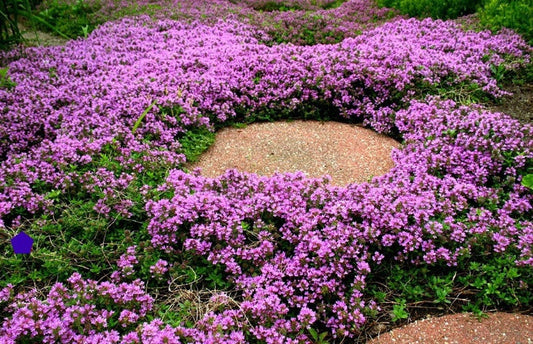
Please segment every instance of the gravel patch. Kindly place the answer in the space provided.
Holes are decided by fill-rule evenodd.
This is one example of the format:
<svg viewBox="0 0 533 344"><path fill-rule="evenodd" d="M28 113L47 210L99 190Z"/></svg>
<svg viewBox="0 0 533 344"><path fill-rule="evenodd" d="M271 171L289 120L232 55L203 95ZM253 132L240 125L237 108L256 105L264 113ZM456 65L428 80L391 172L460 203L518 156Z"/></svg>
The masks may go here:
<svg viewBox="0 0 533 344"><path fill-rule="evenodd" d="M533 344L533 317L519 314L501 313L490 313L486 318L478 319L470 313L460 313L421 320L383 334L367 343L368 344L412 344L416 343L425 344Z"/></svg>
<svg viewBox="0 0 533 344"><path fill-rule="evenodd" d="M333 185L344 185L369 181L372 177L386 174L394 165L391 156L392 149L401 147L399 143L393 139L356 125L337 122L301 121L254 123L244 128L225 128L217 132L215 143L199 159L196 163L188 165L189 169L200 168L204 176L215 177L233 168L243 171L269 176L277 172L291 172L302 171L309 177L319 178L325 175L331 175Z"/></svg>

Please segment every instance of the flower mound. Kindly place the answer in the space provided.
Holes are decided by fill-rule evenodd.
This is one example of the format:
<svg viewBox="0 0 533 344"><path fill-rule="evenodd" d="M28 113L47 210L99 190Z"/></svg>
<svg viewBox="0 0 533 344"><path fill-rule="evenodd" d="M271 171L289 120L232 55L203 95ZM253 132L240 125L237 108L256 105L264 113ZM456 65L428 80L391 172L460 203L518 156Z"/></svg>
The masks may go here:
<svg viewBox="0 0 533 344"><path fill-rule="evenodd" d="M182 248L206 256L213 264L222 264L233 281L244 291L239 316L255 325L250 330L258 339L289 343L291 338L305 341L304 327L321 323L339 337L352 336L365 320L365 314L377 306L363 301L366 274L387 255L416 264L442 262L452 266L462 257L478 254L484 248L477 243L488 238L495 253L520 251L519 265L532 265L533 223L530 219L533 196L529 190L517 183L517 170L524 169L526 160L533 158L531 143L533 127L523 125L502 115L433 100L428 103L414 101L408 109L397 113L398 127L406 139L405 147L394 156L397 166L391 172L369 184L354 185L344 188L328 186L324 181L304 179L300 174L278 175L270 178L230 171L216 180L189 175L177 170L172 172L161 190L174 192L172 198L148 203L147 208L153 218L149 226L153 245L168 252ZM499 196L504 189L509 190L509 200Z"/></svg>
<svg viewBox="0 0 533 344"><path fill-rule="evenodd" d="M0 303L8 314L0 331L0 340L38 338L44 341L148 343L238 343L264 341L270 343L310 343L309 327L322 329L339 338L352 337L378 305L365 297L366 276L386 257L415 264L445 263L454 267L462 258L478 254L514 254L517 265L533 266L532 193L520 184L523 173L531 166L533 127L475 106L468 107L424 95L438 87L468 86L496 97L502 95L491 73L491 65L514 69L529 61L530 48L513 33L463 32L453 23L430 20L397 20L334 45L298 46L290 44L267 46L257 40L264 33L231 19L213 26L140 17L104 24L87 39L70 42L66 47L27 49L25 57L9 64L9 76L16 86L0 90L5 120L0 123L0 226L15 226L23 218L51 210L54 200L49 191L84 192L99 198L94 210L104 217L131 216L132 200L125 198L123 193L144 170L170 169L167 180L156 191L165 196L147 201L145 207L150 219L148 230L153 248L171 256L184 250L225 268L227 278L239 292L239 308L230 303L207 315L192 328L172 327L157 319L146 319L154 301L142 290L143 282L94 282L73 274L68 285L56 284L43 302L33 295L12 296L10 287L0 290ZM178 140L191 127L207 126L263 112L279 112L281 116L325 105L345 118L363 119L378 131L399 133L405 140L403 148L394 152L395 169L369 183L342 188L330 186L326 180L305 179L302 174L279 174L269 178L232 171L213 179L185 173L177 168L184 160ZM135 245L120 260L115 280L134 275ZM111 150L120 166L120 173L103 168L95 162ZM173 262L159 261L149 271L159 279Z"/></svg>
<svg viewBox="0 0 533 344"><path fill-rule="evenodd" d="M94 185L101 186L107 196L101 200L101 213L108 213L112 207L127 214L128 203L119 205L113 190L127 188L134 175L152 166L177 165L183 161L176 138L191 126L206 125L263 111L286 113L330 103L343 117L360 117L379 131L386 132L394 127L394 111L419 92L419 85L460 85L467 83L496 96L502 95L491 75L491 65L502 65L513 69L529 59L527 44L509 33L493 36L487 32L465 33L452 23L429 20L402 20L389 23L353 39L346 39L341 44L304 47L288 45L264 46L255 39L257 32L251 27L233 21L223 22L214 27L197 23L189 24L166 20L154 22L145 17L105 24L86 40L70 42L66 47L27 49L27 57L9 64L10 79L17 85L11 90L0 89L5 121L0 122L0 157L4 160L0 169L0 178L7 182L0 186L0 216L5 216L18 206L32 213L49 206L49 201L31 188L38 180L62 191L78 184L92 192ZM126 171L120 176L89 167L96 156L104 153L108 149L117 150ZM71 171L71 164L89 170L82 174ZM146 117L138 117L147 109Z"/></svg>
<svg viewBox="0 0 533 344"><path fill-rule="evenodd" d="M144 283L139 280L129 283L114 284L109 282L84 281L77 272L68 279L69 287L57 282L50 290L45 301L39 300L34 292L12 295L12 286L7 287L0 291L0 302L13 302L6 308L11 314L10 319L4 321L0 335L1 343L17 343L16 339L28 338L39 339L46 343L54 343L58 341L65 343L116 343L120 337L116 330L108 330L111 324L119 323L121 327L125 328L145 318L146 314L153 308L153 299L143 291ZM118 311L113 310L116 306Z"/></svg>

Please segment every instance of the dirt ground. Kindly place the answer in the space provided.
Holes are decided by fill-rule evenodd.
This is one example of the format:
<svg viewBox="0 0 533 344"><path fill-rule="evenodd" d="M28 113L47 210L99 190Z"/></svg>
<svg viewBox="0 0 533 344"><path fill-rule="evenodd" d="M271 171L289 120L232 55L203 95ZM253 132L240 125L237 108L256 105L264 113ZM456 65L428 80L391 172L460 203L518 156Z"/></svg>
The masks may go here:
<svg viewBox="0 0 533 344"><path fill-rule="evenodd" d="M501 104L489 106L492 111L502 112L510 115L523 123L533 123L533 84L529 83L522 85L513 85L505 86L504 89L509 92L513 93L513 95L503 98Z"/></svg>
<svg viewBox="0 0 533 344"><path fill-rule="evenodd" d="M68 40L64 38L34 29L29 25L22 23L18 23L19 29L23 36L26 41L24 45L31 46L47 46L64 45Z"/></svg>

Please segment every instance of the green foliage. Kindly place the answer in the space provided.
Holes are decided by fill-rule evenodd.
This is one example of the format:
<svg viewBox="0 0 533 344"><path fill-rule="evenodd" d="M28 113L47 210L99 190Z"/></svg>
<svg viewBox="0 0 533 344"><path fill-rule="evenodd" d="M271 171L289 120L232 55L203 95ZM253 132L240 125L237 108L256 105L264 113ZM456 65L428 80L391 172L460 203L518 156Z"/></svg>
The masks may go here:
<svg viewBox="0 0 533 344"><path fill-rule="evenodd" d="M450 78L442 81L441 83L432 85L427 83L418 83L416 89L421 98L429 94L433 95L437 95L443 99L450 99L461 105L469 105L477 103L485 103L493 100L494 97L487 94L477 83L467 82L464 81L458 84L450 86L449 84L453 82L451 76Z"/></svg>
<svg viewBox="0 0 533 344"><path fill-rule="evenodd" d="M504 169L498 174L492 175L487 184L500 191L499 192L499 199L504 200L509 199L509 193L512 192L516 182L516 178L513 176L509 176L504 173L505 169L516 167L516 158L519 157L524 158L524 152L505 152L493 151L493 156L501 161ZM525 165L521 168L517 169L517 175L522 176L522 185L527 187L530 179L526 176L533 174L533 158L525 157Z"/></svg>
<svg viewBox="0 0 533 344"><path fill-rule="evenodd" d="M391 320L394 322L401 320L408 319L409 315L409 314L406 309L406 300L404 299L398 299L394 302L396 302L393 306L391 313Z"/></svg>
<svg viewBox="0 0 533 344"><path fill-rule="evenodd" d="M90 2L82 0L78 0L74 2L70 2L65 0L45 0L38 13L36 13L36 17L40 19L36 24L39 29L55 33L59 33L69 38L85 37L97 27L102 22L94 15L101 7L98 1Z"/></svg>
<svg viewBox="0 0 533 344"><path fill-rule="evenodd" d="M6 49L23 39L18 27L17 23L20 10L20 2L16 0L10 0L6 1L0 1L0 49Z"/></svg>
<svg viewBox="0 0 533 344"><path fill-rule="evenodd" d="M232 123L231 126L231 127L239 129L241 129L245 128L249 125L245 123L241 123L237 122L236 123Z"/></svg>
<svg viewBox="0 0 533 344"><path fill-rule="evenodd" d="M533 7L530 0L421 0L377 0L377 4L382 7L386 7L398 9L401 13L414 17L429 17L443 19L453 19L461 16L478 12L480 23L483 27L490 29L495 32L504 27L510 28L523 35L525 39L530 45L533 44Z"/></svg>
<svg viewBox="0 0 533 344"><path fill-rule="evenodd" d="M529 268L516 266L515 261L517 257L511 254L490 258L484 262L471 261L465 263L466 274L458 277L459 284L466 288L471 288L475 293L470 303L464 306L465 309L471 311L483 311L487 309L496 307L500 309L505 308L511 309L521 307L530 306L532 302L533 271Z"/></svg>
<svg viewBox="0 0 533 344"><path fill-rule="evenodd" d="M533 62L530 62L523 68L518 69L512 72L507 72L506 77L503 82L506 83L511 83L516 85L533 84Z"/></svg>
<svg viewBox="0 0 533 344"><path fill-rule="evenodd" d="M464 15L474 13L479 5L481 4L482 0L377 0L377 4L381 7L386 7L398 9L402 13L414 17L431 17L437 19L452 19Z"/></svg>
<svg viewBox="0 0 533 344"><path fill-rule="evenodd" d="M287 3L276 1L265 1L263 2L257 2L251 5L255 10L268 12L277 11L289 11L300 10L305 9L297 3ZM324 0L311 0L306 3L309 5L316 8L327 9L331 9L336 8L342 5L346 0L322 1ZM230 2L237 3L236 1L232 1Z"/></svg>
<svg viewBox="0 0 533 344"><path fill-rule="evenodd" d="M518 256L511 253L507 253L503 255L489 255L481 253L481 248L476 248L470 256L463 257L456 266L450 267L444 264L415 266L405 263L399 263L395 260L374 267L367 280L367 287L370 298L376 301L384 311L390 312L391 320L395 322L408 318L413 310L422 307L427 311L440 312L464 310L480 314L487 310L496 308L502 310L524 309L531 306L533 298L533 272L529 267L517 266L515 262Z"/></svg>
<svg viewBox="0 0 533 344"><path fill-rule="evenodd" d="M194 269L197 276L204 280L204 284L206 289L213 290L226 290L233 286L231 282L227 280L226 275L225 268L221 265L214 265L206 260L204 259L199 259L201 260L200 264L194 266Z"/></svg>
<svg viewBox="0 0 533 344"><path fill-rule="evenodd" d="M313 340L313 343L318 344L327 344L328 342L326 339L328 332L326 332L318 333L316 329L312 328L309 328L308 330L310 335Z"/></svg>
<svg viewBox="0 0 533 344"><path fill-rule="evenodd" d="M531 189L533 188L533 158L526 158L526 162L524 167L517 172L522 175L522 185L523 185ZM508 162L510 166L514 166L511 164L515 161L509 162Z"/></svg>
<svg viewBox="0 0 533 344"><path fill-rule="evenodd" d="M207 150L215 141L215 133L204 127L195 127L186 131L182 138L179 139L179 141L182 146L183 154L185 155L188 162L196 162L201 154Z"/></svg>
<svg viewBox="0 0 533 344"><path fill-rule="evenodd" d="M65 281L73 272L78 271L86 278L100 279L116 269L115 261L132 245L141 245L150 239L146 230L147 216L144 207L145 201L139 189L145 185L154 188L163 182L169 167L157 164L146 165L141 154L135 154L131 157L139 164L145 166L145 170L137 175L126 189L116 191L118 198L106 201L112 210L106 217L95 210L98 201L104 198L107 191L97 186L91 193L76 180L66 190L58 190L49 184L41 181L35 181L32 185L33 190L43 195L46 200L54 202L50 210L54 214L32 214L22 211L17 214L21 216L22 222L17 231L23 230L35 240L32 253L27 256L15 255L8 240L0 240L0 253L5 258L0 261L0 288L10 282L15 285L28 284L49 285L56 281ZM100 153L93 156L89 164L60 166L73 176L97 170L101 168L113 172L116 176L131 172L118 158L120 141L105 147ZM126 216L112 207L122 200L128 200L133 203L129 210L132 216ZM150 197L158 199L157 191L152 190ZM12 237L15 233L8 233L7 238ZM4 219L9 222L13 219Z"/></svg>
<svg viewBox="0 0 533 344"><path fill-rule="evenodd" d="M57 220L45 215L35 221L24 230L34 239L34 245L31 255L15 255L7 243L0 245L0 250L4 258L0 262L0 269L4 275L0 280L0 286L5 286L8 282L15 285L27 283L32 280L32 284L47 285L54 280L63 281L75 271L79 271L98 278L100 271L109 271L110 267L103 257L113 256L113 249L106 245L101 245L105 228L102 222L88 218L88 209L80 204L74 204L72 208L65 211L62 218ZM99 266L97 273L93 273L91 269L95 271L94 265ZM84 226L84 222L78 221L91 221ZM114 234L108 237L113 239ZM85 203L88 207L91 203Z"/></svg>
<svg viewBox="0 0 533 344"><path fill-rule="evenodd" d="M479 18L482 25L494 31L497 31L503 27L511 28L523 35L530 45L533 44L533 7L530 0L486 0L483 7L479 12Z"/></svg>
<svg viewBox="0 0 533 344"><path fill-rule="evenodd" d="M302 45L313 45L321 43L337 43L343 40L345 36L342 30L336 30L331 28L331 24L332 18L326 16L313 11L307 11L302 16L301 20L305 21L307 24L301 27L297 30L294 29L293 23L273 18L260 23L268 33L272 40L265 43L269 45L287 43L292 43L296 42Z"/></svg>
<svg viewBox="0 0 533 344"><path fill-rule="evenodd" d="M252 112L244 108L236 108L237 116L218 126L223 127L235 125L241 126L256 122L272 122L280 120L294 120L298 119L324 121L333 120L343 122L348 122L353 120L341 117L338 109L329 102L321 101L309 101L292 109L288 106L284 106L272 108L268 106L258 109ZM295 95L296 99L300 95Z"/></svg>
<svg viewBox="0 0 533 344"><path fill-rule="evenodd" d="M163 304L159 305L156 311L157 317L164 321L164 323L174 327L182 326L184 325L190 328L194 327L194 322L190 319L192 314L196 313L196 305L192 301L188 300L184 300L183 302L180 302L175 305Z"/></svg>
<svg viewBox="0 0 533 344"><path fill-rule="evenodd" d="M331 9L340 7L343 3L347 1L348 0L334 0L336 1L326 2L320 5L321 8L324 9Z"/></svg>
<svg viewBox="0 0 533 344"><path fill-rule="evenodd" d="M0 68L0 89L8 89L8 90L16 86L16 82L15 84L10 78L8 74L8 67L4 67L6 68Z"/></svg>
<svg viewBox="0 0 533 344"><path fill-rule="evenodd" d="M19 29L18 24L22 19L33 21L32 9L41 1L39 0L4 0L0 2L0 50L4 50L9 49L12 45L17 44L23 41L22 34Z"/></svg>
<svg viewBox="0 0 533 344"><path fill-rule="evenodd" d="M113 262L127 249L125 238L126 231L121 227L132 227L130 223L123 220L107 220L100 217L93 209L95 203L92 201L72 199L69 206L57 206L58 218L44 215L33 221L29 227L24 229L35 241L32 253L28 256L15 255L7 244L0 245L0 251L5 259L0 261L0 268L4 275L0 280L0 287L10 282L15 285L27 283L48 285L53 281L65 281L73 272L78 271L87 277L98 279L114 270Z"/></svg>
<svg viewBox="0 0 533 344"><path fill-rule="evenodd" d="M522 185L532 190L533 190L533 174L528 174L524 176L523 175L522 181Z"/></svg>
<svg viewBox="0 0 533 344"><path fill-rule="evenodd" d="M302 9L301 7L296 4L286 4L282 2L271 1L267 1L265 2L260 2L253 4L253 8L258 11L272 12L273 11L285 11L298 10Z"/></svg>
<svg viewBox="0 0 533 344"><path fill-rule="evenodd" d="M428 286L431 291L429 294L435 295L434 303L439 304L447 304L451 303L450 298L451 293L452 295L453 287L453 281L443 277L439 276L431 276L428 282Z"/></svg>
<svg viewBox="0 0 533 344"><path fill-rule="evenodd" d="M136 131L140 125L142 121L147 114L154 106L156 102L155 99L143 112L136 121L132 129L132 134L135 134Z"/></svg>
<svg viewBox="0 0 533 344"><path fill-rule="evenodd" d="M491 73L494 78L497 82L497 83L501 83L503 79L504 81L505 75L507 70L504 64L501 64L497 65L491 64L490 67Z"/></svg>
<svg viewBox="0 0 533 344"><path fill-rule="evenodd" d="M55 26L50 24L54 18L45 18L41 15L35 15L35 7L42 1L38 0L7 0L0 2L0 50L9 49L12 45L20 43L24 41L22 34L19 29L18 24L24 21L29 23L34 28L41 28L45 30L51 31L66 39L70 38L64 34Z"/></svg>

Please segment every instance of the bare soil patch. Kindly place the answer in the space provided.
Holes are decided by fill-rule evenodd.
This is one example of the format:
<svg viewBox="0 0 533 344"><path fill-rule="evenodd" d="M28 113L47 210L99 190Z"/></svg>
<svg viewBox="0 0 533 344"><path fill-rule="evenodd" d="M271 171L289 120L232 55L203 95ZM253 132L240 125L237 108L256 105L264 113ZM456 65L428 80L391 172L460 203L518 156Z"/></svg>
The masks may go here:
<svg viewBox="0 0 533 344"><path fill-rule="evenodd" d="M64 38L54 35L32 28L31 25L20 23L18 23L19 29L23 36L26 41L24 43L28 46L51 46L64 45L68 40Z"/></svg>
<svg viewBox="0 0 533 344"><path fill-rule="evenodd" d="M509 115L523 123L533 123L533 84L525 84L523 85L509 85L505 87L505 90L512 93L512 96L507 96L502 99L500 104L489 106L492 111L505 113Z"/></svg>

